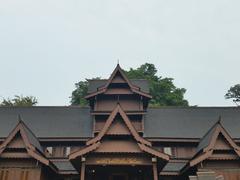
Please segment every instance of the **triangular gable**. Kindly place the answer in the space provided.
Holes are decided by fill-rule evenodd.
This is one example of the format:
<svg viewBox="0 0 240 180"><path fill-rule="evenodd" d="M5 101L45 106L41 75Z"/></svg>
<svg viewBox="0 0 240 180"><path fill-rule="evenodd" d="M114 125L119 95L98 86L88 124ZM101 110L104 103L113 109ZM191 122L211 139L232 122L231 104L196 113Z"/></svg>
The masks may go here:
<svg viewBox="0 0 240 180"><path fill-rule="evenodd" d="M25 146L28 155L33 158L44 164L44 165L51 166L51 165L50 161L46 158L45 159L44 155L42 151L42 148L39 142L32 132L30 130L25 124L23 121L19 120L18 124L17 125L5 140L0 146L0 155L4 152L6 148L8 148L11 143L16 140L16 137L21 138L21 139L24 144L24 148Z"/></svg>
<svg viewBox="0 0 240 180"><path fill-rule="evenodd" d="M129 129L126 125L124 121L123 121L121 117L121 119L117 118L116 117L107 131L106 134L109 135L130 135L131 133Z"/></svg>
<svg viewBox="0 0 240 180"><path fill-rule="evenodd" d="M100 132L99 132L97 136L90 140L85 144L90 145L97 142L101 140L102 138L106 133L108 131L114 120L118 113L122 117L123 121L126 125L131 133L131 134L135 139L136 141L146 145L151 146L151 142L148 141L141 137L133 126L125 112L124 112L119 104L118 104L114 110L112 112L108 118L104 126Z"/></svg>
<svg viewBox="0 0 240 180"><path fill-rule="evenodd" d="M139 88L132 84L126 76L122 69L121 68L119 64L116 66L116 67L108 80L108 82L101 88L99 89L104 89L108 88L109 85L113 82L114 82L115 78L116 78L117 74L119 74L123 82L126 82L131 89L133 89L138 90Z"/></svg>
<svg viewBox="0 0 240 180"><path fill-rule="evenodd" d="M199 144L198 149L197 147L197 152L193 159L189 162L190 167L194 166L199 163L211 157L213 154L215 150L220 150L218 149L225 150L229 150L230 147L235 152L238 157L240 156L240 149L237 144L236 144L228 133L222 125L220 119L207 133L202 139ZM218 143L225 143L225 146L223 146L220 148L219 146L220 144Z"/></svg>
<svg viewBox="0 0 240 180"><path fill-rule="evenodd" d="M231 144L229 142L222 134L221 132L219 135L220 136L218 136L214 146L214 150L231 150L233 149Z"/></svg>
<svg viewBox="0 0 240 180"><path fill-rule="evenodd" d="M107 133L111 126L115 118L118 114L120 115L123 121L129 130L131 134L136 142L137 147L142 151L139 152L145 152L152 155L162 159L165 161L167 161L169 160L169 156L167 154L160 152L156 150L151 147L151 142L148 141L141 137L135 129L125 113L122 109L119 103L110 115L106 122L104 126L97 136L90 140L85 144L88 145L84 148L69 155L69 159L72 160L76 158L84 155L91 152L96 150L100 147L103 142L101 142L102 139L105 134Z"/></svg>
<svg viewBox="0 0 240 180"><path fill-rule="evenodd" d="M107 89L111 83L115 80L115 77L119 74L121 78L122 81L127 83L131 90L133 92L137 94L139 94L148 98L152 98L152 96L146 93L141 91L140 88L132 84L130 80L127 78L125 74L121 68L119 64L118 64L116 68L114 70L107 82L104 86L99 88L97 92L92 93L84 97L87 99L88 99L99 94L101 94L107 91Z"/></svg>
<svg viewBox="0 0 240 180"><path fill-rule="evenodd" d="M23 139L22 138L20 132L18 132L15 136L9 143L7 146L9 148L13 149L22 148L26 148L26 146Z"/></svg>

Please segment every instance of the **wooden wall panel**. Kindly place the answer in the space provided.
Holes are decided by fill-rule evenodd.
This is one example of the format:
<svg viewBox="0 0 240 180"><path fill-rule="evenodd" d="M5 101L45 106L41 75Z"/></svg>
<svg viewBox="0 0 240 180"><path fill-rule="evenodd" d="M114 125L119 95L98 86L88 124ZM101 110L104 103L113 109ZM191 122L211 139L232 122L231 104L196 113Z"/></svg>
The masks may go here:
<svg viewBox="0 0 240 180"><path fill-rule="evenodd" d="M25 148L25 143L24 143L22 138L19 133L18 133L13 140L9 143L7 147L10 148Z"/></svg>
<svg viewBox="0 0 240 180"><path fill-rule="evenodd" d="M105 125L105 121L103 120L96 120L95 124L94 129L95 132L99 132L104 126ZM143 123L140 121L134 120L132 121L131 119L132 124L134 127L138 132L142 132L143 130Z"/></svg>
<svg viewBox="0 0 240 180"><path fill-rule="evenodd" d="M223 160L225 161L217 160L206 160L200 165L199 166L199 172L210 171L212 171L216 173L216 176L223 176L225 180L240 180L240 164L238 160Z"/></svg>
<svg viewBox="0 0 240 180"><path fill-rule="evenodd" d="M237 161L226 160L222 161L218 160L207 160L202 163L202 168L207 169L231 169L229 170L234 169L239 169L240 171L240 165L239 161L235 160Z"/></svg>
<svg viewBox="0 0 240 180"><path fill-rule="evenodd" d="M123 109L129 111L134 111L143 110L142 107L142 102L141 102L139 97L132 97L128 96L124 97L120 96L118 100L118 97L112 96L114 97L108 97L103 99L101 98L97 99L97 102L95 104L95 111L112 111L116 106L118 101Z"/></svg>
<svg viewBox="0 0 240 180"><path fill-rule="evenodd" d="M189 158L193 157L193 156L195 153L195 148L191 147L175 147L175 157L180 158Z"/></svg>
<svg viewBox="0 0 240 180"><path fill-rule="evenodd" d="M0 169L0 180L40 180L40 175L41 173L40 168L26 168L4 168Z"/></svg>
<svg viewBox="0 0 240 180"><path fill-rule="evenodd" d="M24 159L26 160L22 159L1 159L0 164L0 168L28 168L37 167L37 164L35 160L31 159Z"/></svg>

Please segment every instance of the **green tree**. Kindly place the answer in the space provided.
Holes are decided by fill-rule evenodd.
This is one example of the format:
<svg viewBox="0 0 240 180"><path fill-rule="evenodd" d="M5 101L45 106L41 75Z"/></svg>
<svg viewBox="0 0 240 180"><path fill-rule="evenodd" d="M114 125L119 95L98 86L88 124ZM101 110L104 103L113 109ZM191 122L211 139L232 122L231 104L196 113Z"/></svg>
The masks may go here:
<svg viewBox="0 0 240 180"><path fill-rule="evenodd" d="M0 103L0 106L33 106L37 104L38 102L36 98L37 97L29 96L24 96L20 95L22 96L15 95L14 98L10 99L11 98L6 99L2 99L4 100Z"/></svg>
<svg viewBox="0 0 240 180"><path fill-rule="evenodd" d="M72 92L71 101L71 105L75 105L86 106L87 104L87 102L85 98L83 98L87 95L88 87L89 84L87 80L85 81L81 81L77 83L75 83L75 87L76 89Z"/></svg>
<svg viewBox="0 0 240 180"><path fill-rule="evenodd" d="M225 93L225 98L228 99L232 99L234 103L236 103L239 107L240 103L240 84L237 84L231 87L230 88L226 94Z"/></svg>
<svg viewBox="0 0 240 180"><path fill-rule="evenodd" d="M89 82L86 79L85 81L81 81L77 83L75 83L75 89L72 93L71 100L71 105L74 105L87 106L88 104L87 100L84 98L87 94ZM92 80L97 79L101 79L98 77L94 78L92 78Z"/></svg>
<svg viewBox="0 0 240 180"><path fill-rule="evenodd" d="M182 88L178 88L174 85L173 80L175 79L171 78L161 78L163 77L157 75L157 70L154 64L145 63L138 68L134 69L130 68L130 70L129 71L125 71L127 75L130 79L147 79L149 82L150 89L150 93L153 97L150 102L150 106L157 106L155 107L164 106L188 106L188 101L184 99L184 95L186 91L186 89Z"/></svg>
<svg viewBox="0 0 240 180"><path fill-rule="evenodd" d="M160 106L188 106L188 101L184 99L184 95L186 91L186 89L182 88L178 88L174 85L173 80L175 79L171 78L162 78L161 76L157 76L157 70L154 64L152 64L146 63L135 69L131 68L130 69L129 71L125 71L126 74L129 79L146 79L149 81L150 89L150 93L153 97L151 101L150 100L150 105L153 106L159 107ZM87 101L83 98L87 95L88 83L87 81L79 81L81 82L75 84L76 89L72 92L71 100L71 104L74 105L87 106Z"/></svg>

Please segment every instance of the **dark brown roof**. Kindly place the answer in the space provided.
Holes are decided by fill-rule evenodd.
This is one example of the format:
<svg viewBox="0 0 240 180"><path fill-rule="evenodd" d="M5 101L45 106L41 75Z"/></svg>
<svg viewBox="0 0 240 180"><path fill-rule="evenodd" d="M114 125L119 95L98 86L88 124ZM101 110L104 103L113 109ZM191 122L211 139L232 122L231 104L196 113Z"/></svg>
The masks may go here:
<svg viewBox="0 0 240 180"><path fill-rule="evenodd" d="M240 138L239 130L240 126L240 107L164 107L162 108L149 108L147 112L144 127L145 129L144 136L150 138L194 138L201 139L209 130L216 122L221 115L222 119L221 122L225 128L232 138Z"/></svg>
<svg viewBox="0 0 240 180"><path fill-rule="evenodd" d="M210 145L212 139L214 134L216 131L219 124L219 121L217 121L209 130L202 138L199 143L197 147L197 148L196 152L198 153L208 146Z"/></svg>
<svg viewBox="0 0 240 180"><path fill-rule="evenodd" d="M164 167L162 171L163 172L180 172L180 171L186 164L186 162L168 162Z"/></svg>
<svg viewBox="0 0 240 180"><path fill-rule="evenodd" d="M75 168L73 166L70 161L66 160L52 160L53 164L57 167L60 172L62 171L66 171L71 172L74 174L77 174L77 172Z"/></svg>
<svg viewBox="0 0 240 180"><path fill-rule="evenodd" d="M90 113L90 108L70 107L0 107L0 138L4 138L8 136L8 135L18 122L18 115L20 115L25 123L38 138L84 138L92 136L92 119Z"/></svg>
<svg viewBox="0 0 240 180"><path fill-rule="evenodd" d="M175 107L149 108L144 121L144 136L148 138L194 138L201 139L216 122L220 115L222 118L222 124L232 138L240 138L239 130L240 126L240 108L234 107L185 107L183 108ZM38 138L44 138L48 137L53 138L83 138L92 137L92 120L89 108L71 107L0 107L0 138L5 138L17 124L18 120L18 115L20 114L25 123Z"/></svg>

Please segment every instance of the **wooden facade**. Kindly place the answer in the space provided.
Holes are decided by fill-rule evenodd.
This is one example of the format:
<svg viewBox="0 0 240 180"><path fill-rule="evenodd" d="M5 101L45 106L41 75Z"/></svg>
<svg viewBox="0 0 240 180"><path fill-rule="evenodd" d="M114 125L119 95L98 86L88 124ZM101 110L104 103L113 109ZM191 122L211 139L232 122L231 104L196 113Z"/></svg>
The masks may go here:
<svg viewBox="0 0 240 180"><path fill-rule="evenodd" d="M199 108L153 109L149 108L148 104L152 97L147 90L146 81L142 80L129 80L118 64L108 80L97 80L89 83L89 92L86 98L89 102L89 108L71 107L47 107L13 108L0 108L0 155L0 180L119 180L173 180L178 179L182 180L193 179L216 178L236 180L240 179L240 148L239 143L240 137L238 119L240 122L240 108L223 109ZM202 122L194 120L194 118L203 118ZM231 120L224 121L225 117ZM209 122L216 120L213 124Z"/></svg>

